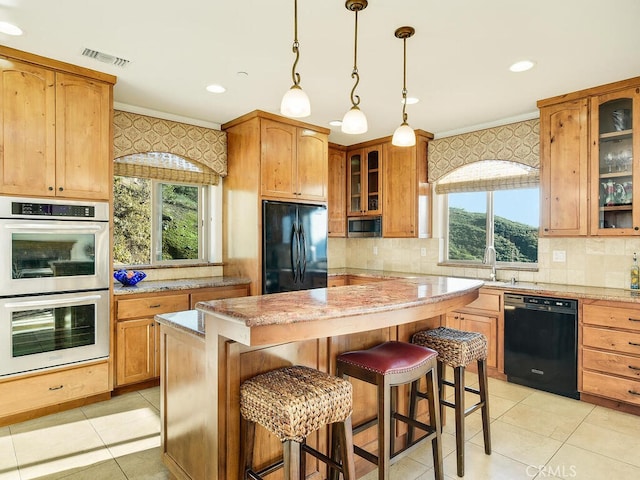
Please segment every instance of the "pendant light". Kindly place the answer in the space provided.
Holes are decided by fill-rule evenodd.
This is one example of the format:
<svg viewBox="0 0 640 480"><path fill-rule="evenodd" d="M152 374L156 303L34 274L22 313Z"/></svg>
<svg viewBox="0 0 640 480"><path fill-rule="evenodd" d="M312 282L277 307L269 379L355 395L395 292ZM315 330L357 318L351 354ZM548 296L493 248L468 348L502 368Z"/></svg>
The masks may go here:
<svg viewBox="0 0 640 480"><path fill-rule="evenodd" d="M351 77L355 79L355 83L351 92L351 97L352 107L343 117L341 129L343 133L352 134L359 134L367 132L368 128L367 119L363 112L359 109L360 97L354 94L360 79L357 66L357 51L358 29L358 12L366 8L368 4L368 0L346 0L345 7L350 11L355 12L355 31L354 54L354 65Z"/></svg>
<svg viewBox="0 0 640 480"><path fill-rule="evenodd" d="M407 98L406 77L406 39L411 37L415 32L415 28L408 26L397 28L394 36L403 40L403 49L404 53L403 58L403 78L402 101L403 105L402 116L402 123L395 131L392 138L392 144L396 146L414 146L416 142L416 138L414 130L408 125L407 120L408 117L406 111Z"/></svg>
<svg viewBox="0 0 640 480"><path fill-rule="evenodd" d="M297 0L294 0L294 38L292 50L296 56L293 64L292 71L293 86L287 91L283 97L281 104L281 114L288 117L299 118L310 116L310 102L307 95L300 86L300 74L295 71L299 60L299 47L297 21Z"/></svg>

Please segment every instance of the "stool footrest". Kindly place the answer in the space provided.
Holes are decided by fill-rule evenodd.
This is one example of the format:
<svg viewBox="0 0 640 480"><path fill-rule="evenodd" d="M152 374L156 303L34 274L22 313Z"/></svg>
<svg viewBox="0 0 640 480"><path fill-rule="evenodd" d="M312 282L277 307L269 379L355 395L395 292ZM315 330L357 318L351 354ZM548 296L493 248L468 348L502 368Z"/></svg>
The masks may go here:
<svg viewBox="0 0 640 480"><path fill-rule="evenodd" d="M339 472L343 474L343 469L342 465L338 463L329 457L325 455L311 447L309 447L305 442L301 446L302 450L307 453L322 461L330 467Z"/></svg>
<svg viewBox="0 0 640 480"><path fill-rule="evenodd" d="M358 425L353 427L352 431L354 436L355 435L372 427L375 425L377 425L378 421L377 417L374 417L374 418L364 422Z"/></svg>
<svg viewBox="0 0 640 480"><path fill-rule="evenodd" d="M464 410L464 415L467 416L479 409L485 406L485 402L479 402Z"/></svg>
<svg viewBox="0 0 640 480"><path fill-rule="evenodd" d="M354 444L353 449L354 447L354 453L359 456L363 458L373 464L378 465L378 457L365 450L357 445Z"/></svg>
<svg viewBox="0 0 640 480"><path fill-rule="evenodd" d="M252 470L247 470L246 473L247 477L254 480L263 480L263 477L272 473L284 466L283 459L277 462L268 466L260 471L256 472Z"/></svg>

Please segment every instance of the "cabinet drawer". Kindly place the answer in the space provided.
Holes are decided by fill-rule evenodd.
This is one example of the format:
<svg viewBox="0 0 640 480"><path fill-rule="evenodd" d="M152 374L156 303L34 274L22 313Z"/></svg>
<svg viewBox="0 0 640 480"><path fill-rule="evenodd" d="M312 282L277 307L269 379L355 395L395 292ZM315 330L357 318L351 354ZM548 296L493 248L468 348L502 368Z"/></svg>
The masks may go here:
<svg viewBox="0 0 640 480"><path fill-rule="evenodd" d="M10 415L30 410L107 392L110 390L109 381L108 362L81 367L19 379L11 380L0 384L0 416Z"/></svg>
<svg viewBox="0 0 640 480"><path fill-rule="evenodd" d="M196 303L203 301L208 301L227 298L243 297L248 295L248 286L247 284L241 285L211 288L193 291L191 294L191 302L190 300L191 309L195 308Z"/></svg>
<svg viewBox="0 0 640 480"><path fill-rule="evenodd" d="M583 392L614 399L633 404L640 405L640 381L633 380L610 376L603 374L592 372L584 371L582 378Z"/></svg>
<svg viewBox="0 0 640 480"><path fill-rule="evenodd" d="M496 293L492 293L480 291L478 298L463 308L470 308L486 310L496 312L500 312L500 294Z"/></svg>
<svg viewBox="0 0 640 480"><path fill-rule="evenodd" d="M596 351L589 349L583 349L583 368L591 370L597 370L606 373L623 376L628 378L640 380L640 357L636 357L606 352Z"/></svg>
<svg viewBox="0 0 640 480"><path fill-rule="evenodd" d="M632 333L608 329L585 326L583 329L583 345L585 346L610 350L620 353L628 353L640 355L640 333Z"/></svg>
<svg viewBox="0 0 640 480"><path fill-rule="evenodd" d="M583 323L588 324L619 328L622 328L640 331L640 306L636 308L612 307L596 305L583 305Z"/></svg>
<svg viewBox="0 0 640 480"><path fill-rule="evenodd" d="M158 314L181 311L189 309L189 294L181 294L177 295L155 296L134 299L120 300L117 301L117 320L136 318L147 316L153 316Z"/></svg>

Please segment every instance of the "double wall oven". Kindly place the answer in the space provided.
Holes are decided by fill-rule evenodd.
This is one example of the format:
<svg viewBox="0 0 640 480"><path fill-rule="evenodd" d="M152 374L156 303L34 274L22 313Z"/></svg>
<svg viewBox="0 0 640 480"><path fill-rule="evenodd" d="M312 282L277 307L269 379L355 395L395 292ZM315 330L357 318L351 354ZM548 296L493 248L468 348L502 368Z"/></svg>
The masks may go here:
<svg viewBox="0 0 640 480"><path fill-rule="evenodd" d="M107 202L95 202L9 197L0 197L0 322L0 377L107 357L109 353L109 288L110 284L109 247L109 206Z"/></svg>

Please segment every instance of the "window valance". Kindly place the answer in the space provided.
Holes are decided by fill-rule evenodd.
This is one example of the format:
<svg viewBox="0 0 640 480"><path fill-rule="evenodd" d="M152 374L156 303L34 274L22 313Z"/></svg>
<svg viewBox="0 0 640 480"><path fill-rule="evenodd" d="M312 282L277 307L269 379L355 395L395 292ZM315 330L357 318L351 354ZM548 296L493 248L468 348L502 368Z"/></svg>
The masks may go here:
<svg viewBox="0 0 640 480"><path fill-rule="evenodd" d="M433 140L428 143L428 177L430 183L434 183L449 173L465 165L484 160L503 160L515 162L539 169L539 118L453 136Z"/></svg>
<svg viewBox="0 0 640 480"><path fill-rule="evenodd" d="M481 191L490 191L520 188L533 188L539 186L539 169L518 162L499 160L483 160L462 166L440 178L436 185L436 193L442 194L447 193Z"/></svg>
<svg viewBox="0 0 640 480"><path fill-rule="evenodd" d="M220 176L227 176L227 149L226 132L123 111L114 110L114 173L118 175L137 176L172 181L208 184L218 184Z"/></svg>

